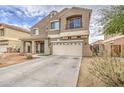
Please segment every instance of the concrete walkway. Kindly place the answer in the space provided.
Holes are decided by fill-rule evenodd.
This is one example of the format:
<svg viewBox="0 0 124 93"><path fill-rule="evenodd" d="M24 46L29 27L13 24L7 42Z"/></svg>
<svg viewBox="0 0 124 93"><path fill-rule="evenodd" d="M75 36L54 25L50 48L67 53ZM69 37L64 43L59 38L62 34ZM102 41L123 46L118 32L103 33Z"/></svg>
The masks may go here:
<svg viewBox="0 0 124 93"><path fill-rule="evenodd" d="M3 68L0 68L0 86L5 87L41 87L57 87L62 86L60 87L65 87L67 86L72 87L76 86L77 81L79 72L79 68L81 60L81 58L79 57L61 56L42 56L41 58L28 61L24 63L22 63L7 67Z"/></svg>

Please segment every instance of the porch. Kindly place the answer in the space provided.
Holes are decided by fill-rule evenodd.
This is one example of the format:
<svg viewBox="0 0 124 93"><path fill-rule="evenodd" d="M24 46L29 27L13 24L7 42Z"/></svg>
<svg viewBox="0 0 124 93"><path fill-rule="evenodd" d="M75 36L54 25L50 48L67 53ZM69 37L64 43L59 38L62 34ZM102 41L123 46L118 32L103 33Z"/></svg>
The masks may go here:
<svg viewBox="0 0 124 93"><path fill-rule="evenodd" d="M47 39L31 39L27 38L29 39L24 39L20 42L22 42L21 47L21 53L27 53L38 54L42 53L40 54L50 54L49 40Z"/></svg>

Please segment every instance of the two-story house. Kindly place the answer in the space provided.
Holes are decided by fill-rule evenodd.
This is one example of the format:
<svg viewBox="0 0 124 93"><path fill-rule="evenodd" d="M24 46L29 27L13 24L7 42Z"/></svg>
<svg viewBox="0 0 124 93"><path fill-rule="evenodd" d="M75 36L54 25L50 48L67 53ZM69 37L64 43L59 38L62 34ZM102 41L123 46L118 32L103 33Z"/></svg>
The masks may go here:
<svg viewBox="0 0 124 93"><path fill-rule="evenodd" d="M22 38L22 52L27 53L40 53L58 55L62 55L81 56L91 56L91 51L88 43L89 33L89 26L91 14L92 11L90 9L86 9L77 7L74 7L70 8L66 8L59 12L55 11L50 12L49 15L44 18L33 26L31 28L31 35L30 37Z"/></svg>
<svg viewBox="0 0 124 93"><path fill-rule="evenodd" d="M30 32L27 30L26 29L15 26L2 23L0 25L0 53L6 52L10 52L15 51L15 52L20 50L21 45L21 41L18 39L21 38L25 37L30 36Z"/></svg>

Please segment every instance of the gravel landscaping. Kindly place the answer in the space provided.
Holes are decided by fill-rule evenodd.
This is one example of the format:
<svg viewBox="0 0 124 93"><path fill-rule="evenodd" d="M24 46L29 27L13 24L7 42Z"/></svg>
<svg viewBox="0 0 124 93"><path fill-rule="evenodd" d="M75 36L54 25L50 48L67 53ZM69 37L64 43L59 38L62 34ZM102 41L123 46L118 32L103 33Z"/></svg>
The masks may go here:
<svg viewBox="0 0 124 93"><path fill-rule="evenodd" d="M3 67L15 64L21 63L26 61L26 59L27 61L26 56L23 56L17 53L3 53L5 54L0 54L0 68Z"/></svg>

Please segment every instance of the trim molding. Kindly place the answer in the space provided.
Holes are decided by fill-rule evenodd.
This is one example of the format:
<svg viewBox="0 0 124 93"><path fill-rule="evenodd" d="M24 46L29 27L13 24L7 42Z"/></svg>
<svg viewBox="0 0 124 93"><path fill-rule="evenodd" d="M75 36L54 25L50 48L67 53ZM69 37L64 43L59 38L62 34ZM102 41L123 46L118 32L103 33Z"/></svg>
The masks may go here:
<svg viewBox="0 0 124 93"><path fill-rule="evenodd" d="M80 31L70 32L62 32L60 33L60 37L65 36L70 36L83 35L88 35L88 30L82 30L84 31Z"/></svg>
<svg viewBox="0 0 124 93"><path fill-rule="evenodd" d="M52 20L49 22L57 22L58 21L59 23L59 20Z"/></svg>
<svg viewBox="0 0 124 93"><path fill-rule="evenodd" d="M48 35L49 38L59 38L60 36L60 34L56 34L58 35Z"/></svg>
<svg viewBox="0 0 124 93"><path fill-rule="evenodd" d="M59 38L65 36L77 36L84 35L88 35L88 31L86 30L82 30L84 31L80 31L70 32L61 32L60 34L52 35L48 35L49 38Z"/></svg>
<svg viewBox="0 0 124 93"><path fill-rule="evenodd" d="M82 44L84 40L61 40L59 41L51 41L51 43L64 42L82 42Z"/></svg>

